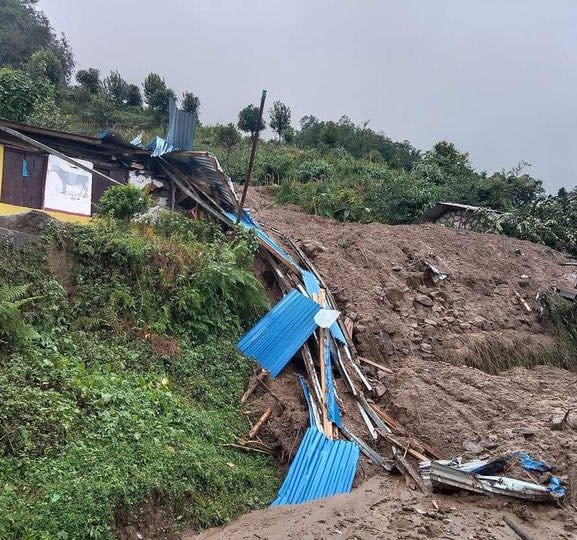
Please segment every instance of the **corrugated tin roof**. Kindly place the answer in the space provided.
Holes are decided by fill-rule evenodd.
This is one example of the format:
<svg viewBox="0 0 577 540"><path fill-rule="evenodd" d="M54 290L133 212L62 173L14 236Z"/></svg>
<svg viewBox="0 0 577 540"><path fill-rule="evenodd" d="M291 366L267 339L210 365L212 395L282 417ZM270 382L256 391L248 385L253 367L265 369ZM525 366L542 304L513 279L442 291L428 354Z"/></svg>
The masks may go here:
<svg viewBox="0 0 577 540"><path fill-rule="evenodd" d="M358 463L359 455L359 446L354 443L341 440L330 440L315 427L310 427L305 434L285 479L272 506L288 504L297 504L338 494L350 492Z"/></svg>
<svg viewBox="0 0 577 540"><path fill-rule="evenodd" d="M320 284L318 280L315 275L311 272L307 270L301 268L300 270L303 280L306 291L311 296L314 294L319 294L321 289L320 288Z"/></svg>
<svg viewBox="0 0 577 540"><path fill-rule="evenodd" d="M175 150L175 148L164 139L161 137L157 136L149 142L146 147L147 149L152 151L152 157L158 157Z"/></svg>
<svg viewBox="0 0 577 540"><path fill-rule="evenodd" d="M480 207L457 203L445 202L438 202L415 221L418 225L419 223L434 222L449 210L456 209L460 209L469 212L474 212L481 209ZM503 213L497 210L487 209L496 215L500 215Z"/></svg>
<svg viewBox="0 0 577 540"><path fill-rule="evenodd" d="M319 305L296 290L292 290L277 304L251 329L238 341L238 349L246 356L254 359L264 368L268 370L273 377L277 376L315 330L317 326L313 317L322 309Z"/></svg>
<svg viewBox="0 0 577 540"><path fill-rule="evenodd" d="M302 276L305 289L311 298L313 294L319 294L321 289L320 284L316 276L311 272L300 267L301 276ZM346 340L337 322L330 326L330 332L332 336L342 344L346 344Z"/></svg>
<svg viewBox="0 0 577 540"><path fill-rule="evenodd" d="M193 149L194 140L197 122L197 114L191 113L178 109L175 99L171 99L169 103L169 123L166 140L168 144L177 149L188 151Z"/></svg>
<svg viewBox="0 0 577 540"><path fill-rule="evenodd" d="M222 169L216 157L212 153L201 151L176 151L164 156L166 160L177 166L182 173L188 176L190 183L194 185L195 190L199 191L210 201L217 204L219 207L228 212L235 212L237 207L237 199L231 182Z"/></svg>

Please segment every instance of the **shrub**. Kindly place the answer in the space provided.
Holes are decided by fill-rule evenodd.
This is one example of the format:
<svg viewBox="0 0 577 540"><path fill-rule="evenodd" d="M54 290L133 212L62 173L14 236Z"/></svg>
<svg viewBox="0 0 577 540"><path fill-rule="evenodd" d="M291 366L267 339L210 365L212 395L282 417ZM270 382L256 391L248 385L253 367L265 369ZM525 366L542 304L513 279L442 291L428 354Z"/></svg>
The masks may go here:
<svg viewBox="0 0 577 540"><path fill-rule="evenodd" d="M118 185L110 187L104 192L99 202L100 214L105 215L122 220L128 220L146 211L151 205L151 197L141 189L135 186L128 184L123 185Z"/></svg>
<svg viewBox="0 0 577 540"><path fill-rule="evenodd" d="M294 177L298 180L302 181L321 180L327 177L332 172L332 166L327 161L320 159L311 159L302 162L294 172Z"/></svg>

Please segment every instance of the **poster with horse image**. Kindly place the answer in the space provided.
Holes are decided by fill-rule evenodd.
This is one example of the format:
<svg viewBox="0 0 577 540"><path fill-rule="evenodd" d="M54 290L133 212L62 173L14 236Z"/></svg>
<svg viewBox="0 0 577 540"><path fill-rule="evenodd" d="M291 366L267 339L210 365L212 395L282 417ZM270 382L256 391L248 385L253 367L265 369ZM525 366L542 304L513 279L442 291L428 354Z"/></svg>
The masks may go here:
<svg viewBox="0 0 577 540"><path fill-rule="evenodd" d="M44 208L76 214L91 215L92 174L71 164L57 156L49 155L44 197ZM93 164L87 160L75 159L83 165L93 169Z"/></svg>

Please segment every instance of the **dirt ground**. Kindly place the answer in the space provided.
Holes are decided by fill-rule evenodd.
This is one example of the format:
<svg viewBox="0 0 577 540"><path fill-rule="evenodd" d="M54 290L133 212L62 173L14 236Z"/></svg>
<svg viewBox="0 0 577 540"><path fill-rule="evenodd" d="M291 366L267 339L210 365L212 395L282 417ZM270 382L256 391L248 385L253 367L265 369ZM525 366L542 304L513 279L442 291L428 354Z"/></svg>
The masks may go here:
<svg viewBox="0 0 577 540"><path fill-rule="evenodd" d="M532 358L534 362L556 355L556 339L551 328L539 319L535 295L554 286L571 290L577 279L575 267L561 265L565 256L546 247L505 237L444 228L437 225L393 226L374 224L339 223L316 216L305 215L296 208L276 207L265 191L253 190L249 195L249 205L258 221L292 237L312 259L336 297L340 308L355 324L354 341L358 354L388 368L386 372L362 365L377 389L374 399L413 435L438 448L447 457L481 458L523 449L553 465L570 490L564 508L520 503L510 500L466 494L426 495L407 489L399 477L378 473L363 460L351 494L308 504L251 513L223 529L202 533L201 538L328 538L415 538L438 537L479 538L516 538L515 534L503 521L503 514L511 515L533 538L577 538L577 522L571 492L577 481L577 374L544 364L533 368L513 367L521 359ZM306 410L295 380L296 365L254 393L255 414L276 402L284 404L263 432L263 439L280 447L282 457L288 463L307 424ZM552 431L551 422L570 409L573 426ZM427 269L429 264L450 277L435 283ZM529 313L520 298L532 308Z"/></svg>
<svg viewBox="0 0 577 540"><path fill-rule="evenodd" d="M252 512L222 528L208 530L196 536L184 536L184 540L200 539L207 540L242 539L273 539L294 538L315 540L329 538L358 539L390 539L461 538L484 540L514 539L519 538L502 519L506 516L535 539L575 538L577 529L575 518L567 513L553 507L542 507L536 512L534 507L512 501L482 498L468 494L461 494L457 497L439 494L427 497L420 493L407 490L403 481L391 476L385 477L371 477L349 494L295 506L286 506Z"/></svg>

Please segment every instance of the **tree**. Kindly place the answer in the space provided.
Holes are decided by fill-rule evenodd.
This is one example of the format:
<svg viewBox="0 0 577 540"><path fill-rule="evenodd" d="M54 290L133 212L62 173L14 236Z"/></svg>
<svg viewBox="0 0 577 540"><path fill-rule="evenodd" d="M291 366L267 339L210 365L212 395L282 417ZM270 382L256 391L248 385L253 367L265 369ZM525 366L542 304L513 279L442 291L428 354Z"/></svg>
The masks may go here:
<svg viewBox="0 0 577 540"><path fill-rule="evenodd" d="M182 102L182 110L186 112L198 114L199 112L200 102L199 98L192 93L187 91L183 93Z"/></svg>
<svg viewBox="0 0 577 540"><path fill-rule="evenodd" d="M74 66L74 59L73 54L64 36L57 38L47 18L43 12L36 9L37 0L1 0L0 5L0 65L4 66L21 67L29 61L34 52L43 49L50 49L60 60L64 73L65 80L69 79Z"/></svg>
<svg viewBox="0 0 577 540"><path fill-rule="evenodd" d="M240 140L240 135L235 125L230 123L226 125L217 124L214 129L215 141L219 146L223 147L228 157L233 147L237 145Z"/></svg>
<svg viewBox="0 0 577 540"><path fill-rule="evenodd" d="M98 93L101 88L100 73L98 69L93 68L89 68L84 70L79 70L76 74L76 80L81 86L87 90L92 94Z"/></svg>
<svg viewBox="0 0 577 540"><path fill-rule="evenodd" d="M40 103L44 101L54 92L54 88L44 79L35 79L29 73L11 68L0 68L0 100L0 117L20 122L25 121L28 116L33 113L35 107Z"/></svg>
<svg viewBox="0 0 577 540"><path fill-rule="evenodd" d="M278 100L273 103L273 105L269 111L270 119L270 126L272 130L278 134L279 141L283 138L285 133L289 130L291 119L291 111L289 107L280 101Z"/></svg>
<svg viewBox="0 0 577 540"><path fill-rule="evenodd" d="M147 104L151 107L151 101L154 101L155 95L159 92L165 91L167 88L165 81L158 74L154 73L150 73L145 79L143 84L144 92L144 98Z"/></svg>
<svg viewBox="0 0 577 540"><path fill-rule="evenodd" d="M126 89L125 99L126 105L133 107L142 107L142 96L140 90L138 86L133 84L129 84Z"/></svg>
<svg viewBox="0 0 577 540"><path fill-rule="evenodd" d="M261 131L266 128L266 124L263 118L258 126L259 108L253 105L248 105L240 111L237 125L240 130L250 134L252 139Z"/></svg>
<svg viewBox="0 0 577 540"><path fill-rule="evenodd" d="M339 126L334 122L330 121L328 122L324 122L320 132L320 142L332 148L336 147L339 137Z"/></svg>
<svg viewBox="0 0 577 540"><path fill-rule="evenodd" d="M146 78L144 82L144 96L149 109L153 114L155 121L160 124L168 122L168 113L170 98L175 99L175 94L173 90L168 88L162 78L157 73L150 73Z"/></svg>
<svg viewBox="0 0 577 540"><path fill-rule="evenodd" d="M102 85L106 94L112 102L117 105L121 105L125 103L126 96L128 85L124 79L121 76L118 71L112 71L109 76L104 79Z"/></svg>
<svg viewBox="0 0 577 540"><path fill-rule="evenodd" d="M34 52L26 64L26 69L33 77L37 78L42 77L46 79L57 88L62 87L66 82L66 76L64 67L63 67L61 58L51 49L44 47Z"/></svg>
<svg viewBox="0 0 577 540"><path fill-rule="evenodd" d="M100 129L110 128L116 121L118 116L118 112L117 108L107 95L101 93L91 96L90 100L84 109L78 115L85 121L95 125Z"/></svg>

